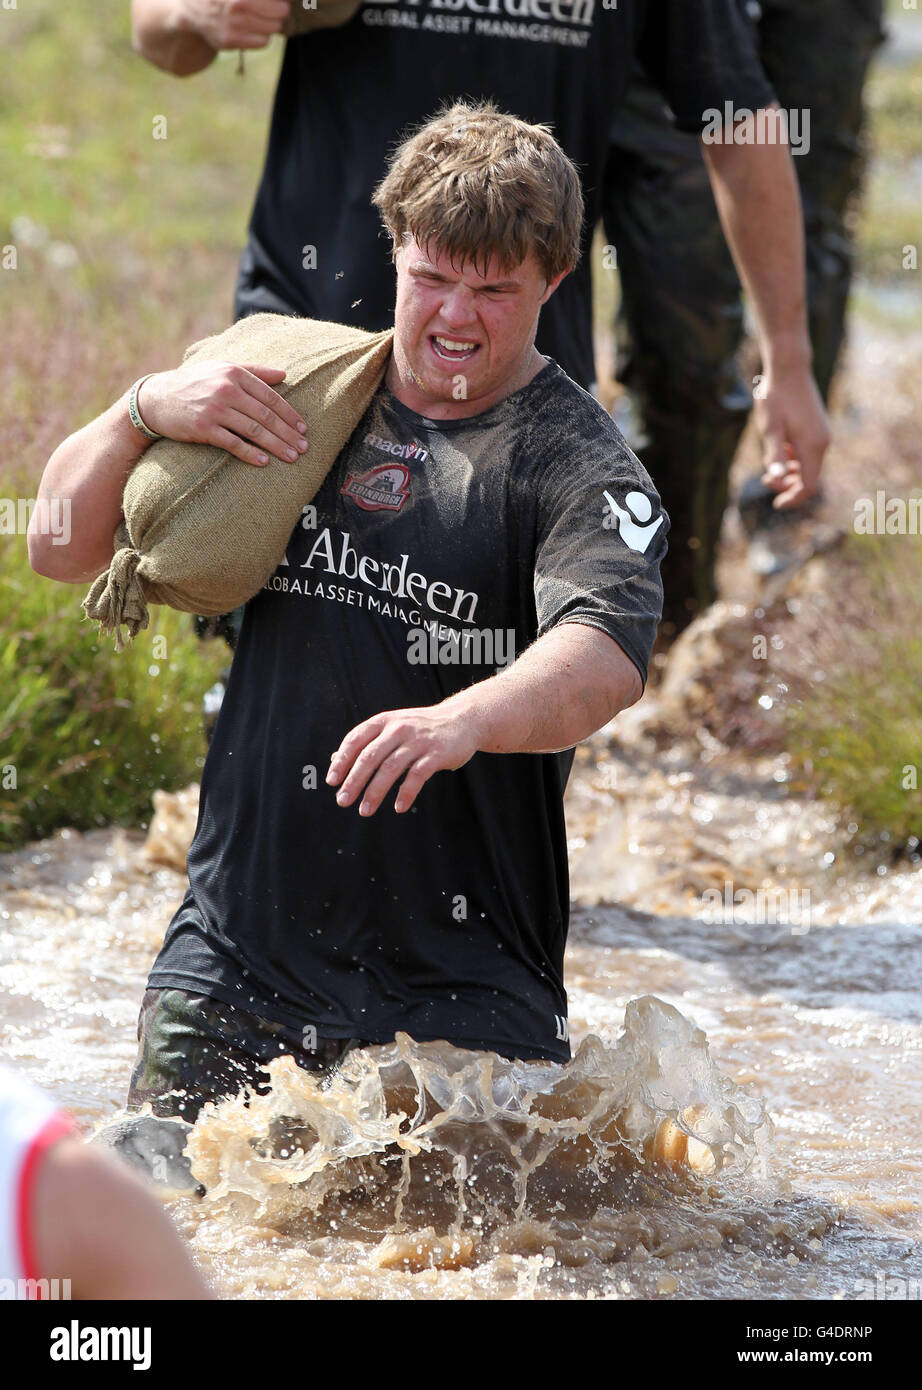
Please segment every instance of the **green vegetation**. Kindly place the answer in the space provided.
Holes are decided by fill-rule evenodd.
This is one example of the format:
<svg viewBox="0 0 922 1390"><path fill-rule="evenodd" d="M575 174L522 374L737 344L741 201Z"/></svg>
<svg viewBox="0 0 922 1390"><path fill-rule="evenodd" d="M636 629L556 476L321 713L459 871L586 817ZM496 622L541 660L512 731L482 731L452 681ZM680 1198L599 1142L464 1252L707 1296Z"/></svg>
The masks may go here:
<svg viewBox="0 0 922 1390"><path fill-rule="evenodd" d="M922 56L903 58L896 52L885 61L877 59L867 89L867 144L872 157L857 225L857 251L863 276L878 282L904 280L909 273L917 277L912 289L918 315L918 276L922 271L908 271L903 264L903 247L912 245L921 250L919 208L922 189L918 151L918 125L922 102Z"/></svg>
<svg viewBox="0 0 922 1390"><path fill-rule="evenodd" d="M846 602L830 615L836 620L816 643L815 664L788 710L785 746L819 795L839 806L856 824L859 841L885 836L898 848L922 836L922 568L922 545L917 535L852 537L840 562L840 577L849 594Z"/></svg>
<svg viewBox="0 0 922 1390"><path fill-rule="evenodd" d="M223 643L202 644L193 635L189 616L154 607L151 624L120 656L99 639L79 608L87 586L58 585L35 575L29 565L24 538L3 537L4 559L0 588L0 850L48 833L61 824L84 829L107 823L135 823L148 821L153 788L177 789L198 777L205 750L201 713L202 692L216 679L229 654Z"/></svg>
<svg viewBox="0 0 922 1390"><path fill-rule="evenodd" d="M142 259L142 273L162 255L175 256L178 266L189 247L207 247L232 257L240 247L258 176L282 45L274 40L266 50L247 55L245 76L236 75L236 54L222 54L204 73L180 80L143 62L130 48L129 5L123 0L96 0L91 9L36 0L3 13L4 81L0 96L0 163L4 168L4 212L11 220L21 214L77 248L88 279L110 285L128 260ZM154 121L163 117L166 138L154 138Z"/></svg>

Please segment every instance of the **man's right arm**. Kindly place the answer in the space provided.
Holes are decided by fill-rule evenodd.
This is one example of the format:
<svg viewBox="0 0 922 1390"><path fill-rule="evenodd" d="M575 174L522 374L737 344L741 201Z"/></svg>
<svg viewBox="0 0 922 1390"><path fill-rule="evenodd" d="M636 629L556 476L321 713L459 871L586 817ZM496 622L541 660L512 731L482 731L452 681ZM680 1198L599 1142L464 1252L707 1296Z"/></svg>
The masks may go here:
<svg viewBox="0 0 922 1390"><path fill-rule="evenodd" d="M127 391L109 409L60 444L45 466L26 537L32 570L48 578L73 584L92 581L109 566L114 553L113 536L122 516L122 501L126 480L150 443L130 422ZM138 390L137 407L149 429L176 441L217 446L244 462L263 467L270 456L293 463L306 448L304 421L273 388L285 380L284 370L258 365L208 361L186 363L177 370L151 375ZM45 518L58 512L50 503L55 499L69 512L66 543L45 524Z"/></svg>
<svg viewBox="0 0 922 1390"><path fill-rule="evenodd" d="M27 535L29 558L32 569L45 577L68 583L89 582L107 568L114 554L113 536L122 515L122 496L128 476L150 443L130 422L127 392L107 411L69 437L54 451L43 473ZM40 504L59 498L68 510L68 541L64 545L40 520L50 510Z"/></svg>

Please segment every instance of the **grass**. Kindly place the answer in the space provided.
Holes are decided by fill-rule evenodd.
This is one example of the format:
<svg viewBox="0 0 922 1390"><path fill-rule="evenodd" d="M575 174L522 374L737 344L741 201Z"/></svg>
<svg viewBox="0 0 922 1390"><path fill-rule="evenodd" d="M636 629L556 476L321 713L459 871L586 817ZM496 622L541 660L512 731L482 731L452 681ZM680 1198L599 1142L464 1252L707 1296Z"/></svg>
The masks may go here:
<svg viewBox="0 0 922 1390"><path fill-rule="evenodd" d="M63 823L85 830L105 823L146 823L153 788L177 789L198 776L205 750L200 714L202 693L216 678L227 653L222 644L201 644L192 634L190 617L160 607L152 609L152 623L123 654L115 655L110 641L101 642L79 608L86 586L63 586L35 576L30 567L23 538L6 538L0 586L0 850L48 833Z"/></svg>
<svg viewBox="0 0 922 1390"><path fill-rule="evenodd" d="M836 602L831 621L816 628L809 664L792 683L795 697L787 707L785 744L797 769L808 777L816 793L834 804L855 824L858 841L885 838L899 848L916 843L922 836L922 640L922 541L919 536L851 537L837 567L839 580L846 586L847 602Z"/></svg>
<svg viewBox="0 0 922 1390"><path fill-rule="evenodd" d="M871 156L863 196L856 218L856 251L862 277L875 283L901 284L908 292L918 294L918 277L922 271L908 272L902 267L903 247L914 244L922 254L922 221L918 215L922 190L922 160L919 156L918 123L922 100L922 55L900 44L906 22L917 19L897 2L888 5L888 18L893 24L894 43L874 59L865 91L866 115L865 142ZM906 279L914 273L914 282Z"/></svg>
<svg viewBox="0 0 922 1390"><path fill-rule="evenodd" d="M96 268L108 282L124 251L145 262L195 245L234 255L244 240L246 220L257 182L282 44L248 55L246 76L235 74L235 54L222 54L210 68L191 79L177 79L152 67L131 51L127 4L120 0L94 0L92 29L81 9L37 0L3 14L5 70L0 100L0 160L7 171L4 203L11 219L23 214L79 249L82 264ZM154 139L154 117L166 119L166 139Z"/></svg>

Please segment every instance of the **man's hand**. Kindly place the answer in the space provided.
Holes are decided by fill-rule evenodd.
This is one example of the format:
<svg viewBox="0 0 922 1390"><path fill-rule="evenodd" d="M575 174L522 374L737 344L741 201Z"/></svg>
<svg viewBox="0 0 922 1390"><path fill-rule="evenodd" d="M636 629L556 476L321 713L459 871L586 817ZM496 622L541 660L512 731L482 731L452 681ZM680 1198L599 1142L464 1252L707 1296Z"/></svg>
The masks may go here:
<svg viewBox="0 0 922 1390"><path fill-rule="evenodd" d="M446 704L383 712L356 726L345 738L332 758L326 781L331 785L342 784L336 800L342 806L350 806L365 788L358 814L365 816L373 815L395 782L406 773L396 797L394 809L399 813L410 809L421 787L437 771L458 769L470 760L479 747L479 726L472 712L463 713Z"/></svg>
<svg viewBox="0 0 922 1390"><path fill-rule="evenodd" d="M329 785L342 784L336 799L341 806L350 806L365 788L359 814L373 815L394 783L406 772L394 804L397 812L409 811L421 787L436 771L462 768L477 751L494 754L555 752L572 747L641 697L642 684L638 670L613 638L592 627L574 621L561 623L537 640L501 672L465 688L433 706L386 711L365 721L349 732L333 756L326 780Z"/></svg>
<svg viewBox="0 0 922 1390"><path fill-rule="evenodd" d="M824 455L831 438L829 422L820 394L809 366L784 370L768 370L754 389L756 422L762 439L764 467L763 482L778 493L773 504L777 510L800 505L817 492Z"/></svg>
<svg viewBox="0 0 922 1390"><path fill-rule="evenodd" d="M275 34L280 33L290 10L289 0L131 0L132 42L134 49L154 65L177 76L188 76L202 71L214 62L220 49L263 49Z"/></svg>
<svg viewBox="0 0 922 1390"><path fill-rule="evenodd" d="M148 428L176 441L210 444L222 448L242 461L259 466L267 464L269 453L282 460L295 461L307 447L304 436L306 425L299 415L272 387L284 379L285 371L258 365L239 365L217 362L199 362L148 377L139 390L137 402L141 417Z"/></svg>
<svg viewBox="0 0 922 1390"><path fill-rule="evenodd" d="M271 386L284 380L285 372L275 368L206 362L184 364L180 368L148 377L137 392L140 415L147 427L177 441L216 445L245 462L258 465L268 463L267 450L285 461L294 461L307 446L304 439L305 423ZM132 423L128 411L129 394L127 390L107 411L67 438L52 454L42 476L37 497L67 499L71 508L71 538L67 545L58 545L38 523L39 507L33 513L28 534L30 564L36 572L59 582L82 583L93 580L107 568L113 557L113 535L122 515L122 499L127 478L151 443Z"/></svg>
<svg viewBox="0 0 922 1390"><path fill-rule="evenodd" d="M290 0L180 0L184 26L191 30L217 51L228 49L238 50L264 48L275 34L279 34L290 10Z"/></svg>

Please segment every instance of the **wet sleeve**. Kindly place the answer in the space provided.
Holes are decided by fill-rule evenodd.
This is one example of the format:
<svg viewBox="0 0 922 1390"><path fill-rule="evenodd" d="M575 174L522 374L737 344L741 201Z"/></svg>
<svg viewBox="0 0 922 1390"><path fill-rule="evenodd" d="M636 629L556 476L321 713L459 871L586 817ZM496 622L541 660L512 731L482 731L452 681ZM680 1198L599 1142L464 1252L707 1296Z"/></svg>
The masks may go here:
<svg viewBox="0 0 922 1390"><path fill-rule="evenodd" d="M534 570L534 591L539 637L562 622L578 622L599 629L613 638L636 666L644 683L663 604L660 564L665 554L669 520L648 474L620 436L600 431L601 437L593 444L583 440L576 456L569 452L540 468L537 490L537 534Z"/></svg>
<svg viewBox="0 0 922 1390"><path fill-rule="evenodd" d="M771 104L776 98L758 57L756 24L746 16L742 0L653 0L648 5L638 56L649 77L666 97L679 129L697 133L714 121L714 112L723 115L726 103L753 111Z"/></svg>

